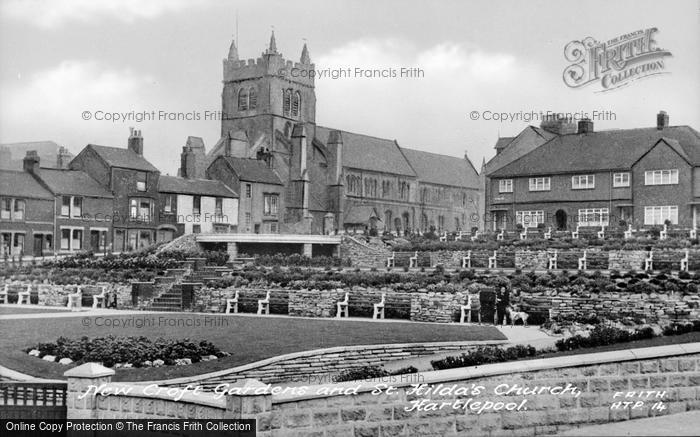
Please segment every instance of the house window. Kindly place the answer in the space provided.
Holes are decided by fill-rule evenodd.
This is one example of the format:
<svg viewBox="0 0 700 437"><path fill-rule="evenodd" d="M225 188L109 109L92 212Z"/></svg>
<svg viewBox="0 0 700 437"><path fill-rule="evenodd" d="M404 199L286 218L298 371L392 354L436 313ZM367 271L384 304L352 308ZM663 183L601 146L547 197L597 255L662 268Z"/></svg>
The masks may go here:
<svg viewBox="0 0 700 437"><path fill-rule="evenodd" d="M198 234L201 233L201 225L193 225L193 232L194 234Z"/></svg>
<svg viewBox="0 0 700 437"><path fill-rule="evenodd" d="M24 200L16 199L15 198L14 205L14 210L13 219L16 220L24 220L25 218L25 212L26 204Z"/></svg>
<svg viewBox="0 0 700 437"><path fill-rule="evenodd" d="M60 250L70 250L74 251L83 249L82 248L83 230L74 228L61 228L61 233Z"/></svg>
<svg viewBox="0 0 700 437"><path fill-rule="evenodd" d="M246 111L248 108L248 94L247 90L243 89L242 88L239 92L238 97L238 110L241 111Z"/></svg>
<svg viewBox="0 0 700 437"><path fill-rule="evenodd" d="M11 255L11 251L12 235L11 233L2 233L0 236L1 254L3 257Z"/></svg>
<svg viewBox="0 0 700 437"><path fill-rule="evenodd" d="M201 196L193 196L193 214L198 216L201 212Z"/></svg>
<svg viewBox="0 0 700 437"><path fill-rule="evenodd" d="M516 224L521 224L525 228L533 227L536 228L540 223L544 223L544 213L541 209L536 211L516 211Z"/></svg>
<svg viewBox="0 0 700 437"><path fill-rule="evenodd" d="M550 177L539 177L537 178L529 178L529 191L550 191L551 179Z"/></svg>
<svg viewBox="0 0 700 437"><path fill-rule="evenodd" d="M630 173L628 172L623 172L619 173L614 173L613 176L613 187L629 187L630 185Z"/></svg>
<svg viewBox="0 0 700 437"><path fill-rule="evenodd" d="M595 188L595 175L577 175L572 177L572 189L591 189Z"/></svg>
<svg viewBox="0 0 700 437"><path fill-rule="evenodd" d="M276 222L272 222L271 224L270 222L270 233L277 233L278 231L278 227Z"/></svg>
<svg viewBox="0 0 700 437"><path fill-rule="evenodd" d="M23 233L15 233L14 236L14 244L13 251L14 249L14 254L18 255L22 255L24 254L24 250L25 236Z"/></svg>
<svg viewBox="0 0 700 437"><path fill-rule="evenodd" d="M130 201L130 218L137 221L144 222L149 222L152 220L153 212L153 204L151 199L137 198L131 198Z"/></svg>
<svg viewBox="0 0 700 437"><path fill-rule="evenodd" d="M674 206L645 206L644 211L644 225L663 225L667 219L673 224L678 224L678 206L672 205Z"/></svg>
<svg viewBox="0 0 700 437"><path fill-rule="evenodd" d="M137 172L136 177L136 185L137 191L144 192L147 190L147 173L143 172Z"/></svg>
<svg viewBox="0 0 700 437"><path fill-rule="evenodd" d="M512 193L513 191L513 180L511 179L502 179L504 180L499 180L499 193ZM463 203L464 205L464 200Z"/></svg>
<svg viewBox="0 0 700 437"><path fill-rule="evenodd" d="M251 198L252 196L252 185L250 184L246 184L245 188L245 192L246 198Z"/></svg>
<svg viewBox="0 0 700 437"><path fill-rule="evenodd" d="M248 212L246 212L245 215L245 224L246 226L250 226L251 222L251 214Z"/></svg>
<svg viewBox="0 0 700 437"><path fill-rule="evenodd" d="M74 197L73 200L73 205L72 216L75 217L81 217L82 215L82 209L83 201L82 197Z"/></svg>
<svg viewBox="0 0 700 437"><path fill-rule="evenodd" d="M215 214L218 218L219 217L223 216L223 199L221 198L216 198L215 201Z"/></svg>
<svg viewBox="0 0 700 437"><path fill-rule="evenodd" d="M169 195L165 195L164 211L170 214L173 210L173 195L167 194Z"/></svg>
<svg viewBox="0 0 700 437"><path fill-rule="evenodd" d="M0 219L10 220L11 218L12 204L12 199L10 198L4 198L0 199Z"/></svg>
<svg viewBox="0 0 700 437"><path fill-rule="evenodd" d="M278 200L279 196L276 194L264 194L264 209L263 211L264 215L276 215L278 212Z"/></svg>
<svg viewBox="0 0 700 437"><path fill-rule="evenodd" d="M71 197L69 196L62 196L61 212L61 216L66 217L70 217Z"/></svg>
<svg viewBox="0 0 700 437"><path fill-rule="evenodd" d="M645 185L663 185L678 184L678 169L670 169L668 170L661 170L645 171Z"/></svg>
<svg viewBox="0 0 700 437"><path fill-rule="evenodd" d="M609 208L589 208L587 209L578 209L578 224L581 226L609 226Z"/></svg>

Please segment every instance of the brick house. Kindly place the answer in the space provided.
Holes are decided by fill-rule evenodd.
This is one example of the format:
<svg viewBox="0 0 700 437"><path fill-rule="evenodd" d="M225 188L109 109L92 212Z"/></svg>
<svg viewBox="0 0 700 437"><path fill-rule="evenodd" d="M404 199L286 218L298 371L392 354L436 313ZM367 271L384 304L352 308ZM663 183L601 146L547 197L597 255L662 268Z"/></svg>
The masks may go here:
<svg viewBox="0 0 700 437"><path fill-rule="evenodd" d="M541 223L554 229L569 230L577 226L613 226L631 224L635 227L662 225L667 221L682 228L693 228L697 226L697 206L700 202L700 133L688 126L669 126L669 116L662 112L657 115L657 127L605 131L595 132L591 120L582 120L576 125L569 120L557 120L560 130L550 139L507 164L486 174L487 192L486 212L492 216L495 228L513 228L520 224L526 227L534 227Z"/></svg>
<svg viewBox="0 0 700 437"><path fill-rule="evenodd" d="M54 247L54 219L55 197L30 174L24 171L8 170L0 170L0 256L4 259L8 257L53 255Z"/></svg>
<svg viewBox="0 0 700 437"><path fill-rule="evenodd" d="M73 170L49 168L40 168L40 160L38 155L31 150L24 159L24 170L52 194L54 201L52 208L54 215L55 252L60 254L85 250L90 250L96 253L106 253L111 247L112 221L108 218L112 216L113 195L93 179L87 173L77 170ZM35 242L35 251L39 244Z"/></svg>
<svg viewBox="0 0 700 437"><path fill-rule="evenodd" d="M189 137L181 155L181 166L178 172L178 177L160 175L158 190L160 194L160 204L159 225L157 237L158 242L171 240L176 237L184 234L199 233L223 233L236 232L238 224L238 194L219 180L202 179L195 176L206 170L196 167L201 166L202 159L197 159L204 147L201 141L195 141L193 137Z"/></svg>
<svg viewBox="0 0 700 437"><path fill-rule="evenodd" d="M133 250L149 246L155 242L158 225L158 205L159 197L158 186L160 171L143 157L143 138L140 131L132 129L127 148L118 148L89 144L70 162L69 167L74 170L80 170L88 174L102 186L113 194L112 232L113 250L117 252Z"/></svg>
<svg viewBox="0 0 700 437"><path fill-rule="evenodd" d="M212 179L218 181L235 192L239 193L237 225L237 233L260 233L267 234L280 232L280 221L284 210L283 195L284 188L281 181L277 175L263 160L231 157L233 156L219 156L211 164L207 170L207 176Z"/></svg>

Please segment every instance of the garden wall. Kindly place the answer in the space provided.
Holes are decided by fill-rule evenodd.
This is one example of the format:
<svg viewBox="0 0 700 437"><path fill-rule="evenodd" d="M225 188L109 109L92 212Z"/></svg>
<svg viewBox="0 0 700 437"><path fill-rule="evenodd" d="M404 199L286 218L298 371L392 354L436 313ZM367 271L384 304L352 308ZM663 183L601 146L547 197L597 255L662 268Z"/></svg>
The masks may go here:
<svg viewBox="0 0 700 437"><path fill-rule="evenodd" d="M700 344L691 344L609 352L488 365L423 373L421 382L430 387L455 385L468 388L477 385L484 387L480 395L460 395L448 394L424 395L408 394L411 383L395 379L390 382L380 381L398 388L395 393L374 395L370 392L379 381L361 383L357 395L341 396L272 396L271 429L275 436L328 435L338 436L431 435L482 435L501 436L554 434L585 425L613 422L662 414L671 414L700 409ZM525 396L516 394L506 396L494 394L497 386L542 387L565 386L570 383L580 391L580 395L543 393ZM476 402L525 403L525 409L518 411L486 411L479 415L472 410L453 409L451 403L460 399L463 404L470 397ZM433 411L407 412L411 402L422 398L439 403L450 403L447 407ZM630 392L654 391L649 399L615 397L616 392ZM612 408L613 403L622 400L643 401L638 408ZM359 385L353 382L334 386L347 388ZM664 410L651 409L659 401L663 402Z"/></svg>
<svg viewBox="0 0 700 437"><path fill-rule="evenodd" d="M459 342L448 342L370 345L336 347L288 354L225 370L197 376L155 382L162 386L184 386L188 384L198 384L210 390L220 384L231 383L248 378L254 378L266 383L273 383L297 381L313 384L332 382L334 376L344 371L369 366L377 366L389 362L430 355L453 352L457 355L474 349L479 346L503 344L507 341L463 341Z"/></svg>
<svg viewBox="0 0 700 437"><path fill-rule="evenodd" d="M618 270L623 271L636 270L640 271L644 270L648 250L615 250L607 251L594 247L586 248L588 263L588 270ZM544 250L532 250L508 248L497 250L497 269L504 268L515 268L525 270L546 270L554 249ZM429 258L431 266L442 265L447 268L462 268L462 258L467 255L467 250L419 252L419 256ZM671 269L676 271L680 269L680 260L685 257L685 250L677 249L654 249L653 254L655 270ZM578 249L558 249L558 269L578 270L578 259L583 256L584 248ZM488 258L493 255L493 250L472 250L471 259L471 265L475 268L488 268ZM689 253L690 262L689 271L700 270L700 249L691 249ZM366 267L369 260L365 257L355 258L349 253L353 266ZM379 268L386 266L386 257L376 260L371 266ZM408 260L402 264L397 263L396 267L408 267Z"/></svg>
<svg viewBox="0 0 700 437"><path fill-rule="evenodd" d="M31 289L32 295L38 296L32 298L32 303L35 304L50 306L66 306L68 301L68 295L76 293L78 285L72 284L65 285L49 284L42 284L22 282L16 282L12 283L8 282L10 294L10 303L15 303L17 300L16 292L27 290L27 285L31 285ZM99 283L95 285L86 285L82 287L85 292L83 306L92 304L92 298L87 298L88 294L100 294L99 287L104 286L107 292L117 294L117 300L118 308L127 308L131 307L131 284ZM0 288L5 286L0 283Z"/></svg>

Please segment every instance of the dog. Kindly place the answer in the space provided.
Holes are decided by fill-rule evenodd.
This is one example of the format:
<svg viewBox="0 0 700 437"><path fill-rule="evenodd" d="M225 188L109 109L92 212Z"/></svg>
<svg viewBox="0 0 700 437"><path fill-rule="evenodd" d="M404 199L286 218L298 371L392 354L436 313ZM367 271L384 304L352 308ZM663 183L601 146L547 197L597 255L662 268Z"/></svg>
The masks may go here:
<svg viewBox="0 0 700 437"><path fill-rule="evenodd" d="M511 326L512 328L517 320L522 320L524 326L527 327L528 325L527 321L529 316L526 312L522 311L518 311L515 306L510 305L506 309L506 314L510 317L511 321Z"/></svg>

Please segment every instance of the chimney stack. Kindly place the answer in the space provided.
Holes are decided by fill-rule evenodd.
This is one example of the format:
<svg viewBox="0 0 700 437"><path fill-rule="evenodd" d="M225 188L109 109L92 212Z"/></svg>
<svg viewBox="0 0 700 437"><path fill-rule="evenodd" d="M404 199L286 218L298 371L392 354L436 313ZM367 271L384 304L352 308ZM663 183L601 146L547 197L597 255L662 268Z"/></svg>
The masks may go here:
<svg viewBox="0 0 700 437"><path fill-rule="evenodd" d="M184 146L181 155L181 161L180 176L184 178L191 179L196 178L196 157L193 151L190 147Z"/></svg>
<svg viewBox="0 0 700 437"><path fill-rule="evenodd" d="M132 126L130 129L130 135L128 139L128 149L131 150L139 156L143 156L143 138L141 135L141 130L135 130Z"/></svg>
<svg viewBox="0 0 700 437"><path fill-rule="evenodd" d="M69 163L71 159L71 155L67 148L60 146L59 149L57 157L57 168L62 169L67 169Z"/></svg>
<svg viewBox="0 0 700 437"><path fill-rule="evenodd" d="M578 122L578 133L581 134L593 133L594 131L594 125L593 121L588 118L584 118L579 121Z"/></svg>
<svg viewBox="0 0 700 437"><path fill-rule="evenodd" d="M37 151L31 150L27 152L25 157L23 160L23 167L24 171L32 174L36 174L39 172L40 160Z"/></svg>
<svg viewBox="0 0 700 437"><path fill-rule="evenodd" d="M657 129L660 130L669 127L669 115L664 111L660 111L657 115Z"/></svg>

